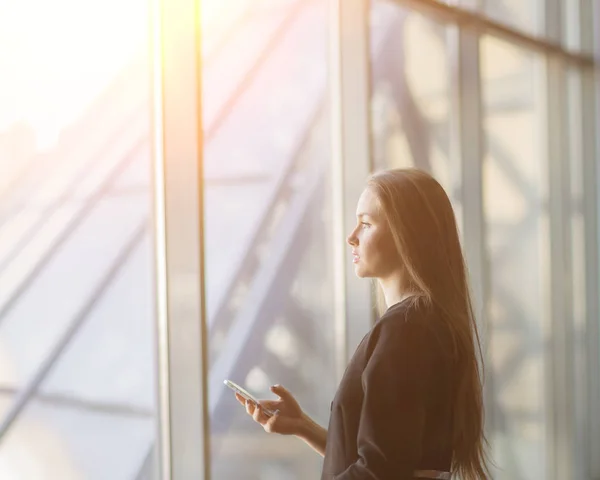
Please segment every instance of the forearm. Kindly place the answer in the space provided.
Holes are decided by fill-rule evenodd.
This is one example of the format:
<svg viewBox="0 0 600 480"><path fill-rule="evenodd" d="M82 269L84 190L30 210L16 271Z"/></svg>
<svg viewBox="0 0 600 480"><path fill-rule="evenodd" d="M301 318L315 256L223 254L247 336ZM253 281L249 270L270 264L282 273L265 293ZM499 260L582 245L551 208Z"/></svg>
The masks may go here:
<svg viewBox="0 0 600 480"><path fill-rule="evenodd" d="M304 414L300 425L298 434L296 436L301 439L311 447L311 448L324 457L325 453L327 438L327 429L323 428L308 416L309 415Z"/></svg>

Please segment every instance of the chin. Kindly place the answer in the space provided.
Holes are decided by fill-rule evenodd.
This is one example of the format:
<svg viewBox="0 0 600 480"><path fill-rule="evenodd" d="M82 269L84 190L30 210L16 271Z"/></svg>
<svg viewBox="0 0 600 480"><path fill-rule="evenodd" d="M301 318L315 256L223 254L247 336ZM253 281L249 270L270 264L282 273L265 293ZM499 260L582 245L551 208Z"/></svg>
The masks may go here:
<svg viewBox="0 0 600 480"><path fill-rule="evenodd" d="M358 264L355 264L354 268L355 274L358 278L368 278L372 276L370 275L369 275L367 271Z"/></svg>

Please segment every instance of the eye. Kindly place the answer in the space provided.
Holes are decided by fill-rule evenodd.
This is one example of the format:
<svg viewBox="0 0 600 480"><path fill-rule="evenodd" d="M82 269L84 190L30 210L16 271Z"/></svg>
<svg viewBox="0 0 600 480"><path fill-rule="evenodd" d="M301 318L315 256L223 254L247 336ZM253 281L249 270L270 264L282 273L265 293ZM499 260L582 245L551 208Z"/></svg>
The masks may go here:
<svg viewBox="0 0 600 480"><path fill-rule="evenodd" d="M370 224L365 222L361 222L361 225L363 229L369 228L372 225Z"/></svg>

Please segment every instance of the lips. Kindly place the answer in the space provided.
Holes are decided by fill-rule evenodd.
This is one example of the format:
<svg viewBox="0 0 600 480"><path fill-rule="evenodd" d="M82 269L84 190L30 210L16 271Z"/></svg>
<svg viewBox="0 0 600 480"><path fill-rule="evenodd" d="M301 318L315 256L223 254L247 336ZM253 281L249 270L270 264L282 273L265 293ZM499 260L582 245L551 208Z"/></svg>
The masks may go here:
<svg viewBox="0 0 600 480"><path fill-rule="evenodd" d="M360 258L360 257L356 251L352 250L353 262L354 263L358 263Z"/></svg>

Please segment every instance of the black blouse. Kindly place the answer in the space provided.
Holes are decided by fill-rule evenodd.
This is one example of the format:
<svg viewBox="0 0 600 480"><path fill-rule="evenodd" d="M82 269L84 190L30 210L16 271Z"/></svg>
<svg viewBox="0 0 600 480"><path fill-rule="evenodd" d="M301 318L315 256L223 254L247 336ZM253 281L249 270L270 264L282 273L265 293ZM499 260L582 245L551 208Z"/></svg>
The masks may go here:
<svg viewBox="0 0 600 480"><path fill-rule="evenodd" d="M332 404L322 476L321 480L397 480L412 479L414 470L433 470L450 471L452 453L451 449L452 391L455 381L449 334L433 308L410 299L390 307L387 311L360 343L344 374Z"/></svg>

